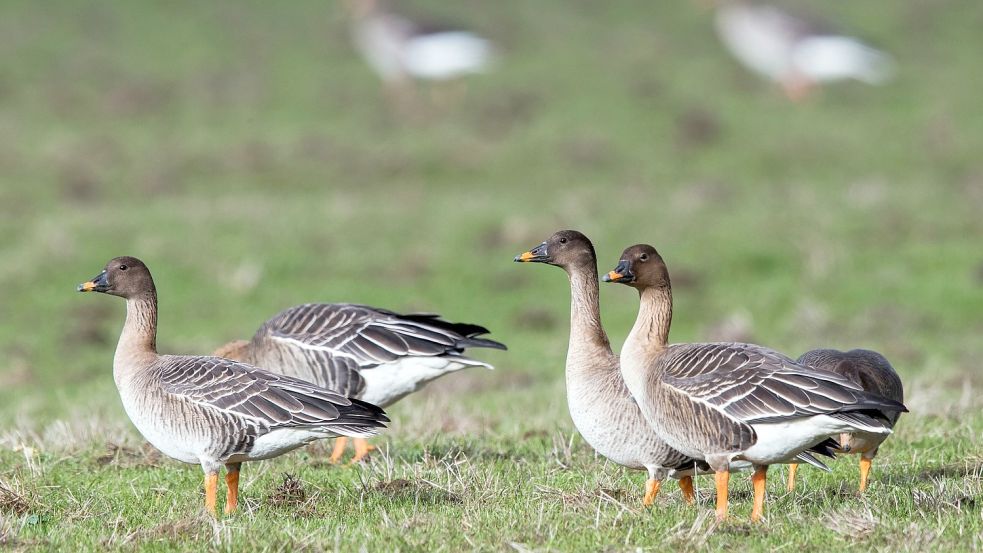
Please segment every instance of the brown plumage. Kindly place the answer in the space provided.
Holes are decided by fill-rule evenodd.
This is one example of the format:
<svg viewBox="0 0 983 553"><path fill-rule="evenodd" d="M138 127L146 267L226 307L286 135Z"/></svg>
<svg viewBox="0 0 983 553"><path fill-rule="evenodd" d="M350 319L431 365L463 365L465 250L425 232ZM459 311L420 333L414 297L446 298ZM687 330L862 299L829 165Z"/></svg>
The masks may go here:
<svg viewBox="0 0 983 553"><path fill-rule="evenodd" d="M560 267L568 274L571 291L571 329L565 369L568 408L575 425L588 444L601 454L619 464L634 469L646 469L649 474L643 504L651 505L664 478L671 476L678 478L686 500L693 501L692 475L699 464L705 471L706 465L669 447L649 426L627 388L621 375L619 358L612 350L607 336L601 325L596 255L593 246L587 237L575 230L558 231L540 245L516 257L514 261L544 263Z"/></svg>
<svg viewBox="0 0 983 553"><path fill-rule="evenodd" d="M506 349L502 343L480 337L489 330L479 325L446 321L433 314L400 314L383 309L353 304L305 304L286 309L263 323L250 341L234 341L219 348L214 355L246 362L274 372L311 382L345 396L357 398L382 407L387 407L435 379L455 371L471 367L491 368L489 364L467 357L465 349L475 347ZM356 439L356 461L360 460L373 448L361 439ZM340 438L330 460L337 463L344 451L345 439Z"/></svg>
<svg viewBox="0 0 983 553"><path fill-rule="evenodd" d="M903 386L900 378L886 358L878 352L862 349L856 349L845 352L832 349L816 349L805 353L796 361L800 364L836 373L862 387L867 392L879 395L903 403ZM865 491L872 462L887 435L864 433L843 433L839 437L838 453L860 454L860 475L859 492ZM900 411L888 411L883 419L892 430L901 414ZM795 465L791 465L787 488L794 491L795 475Z"/></svg>
<svg viewBox="0 0 983 553"><path fill-rule="evenodd" d="M157 297L152 275L140 260L130 257L119 257L110 261L98 276L78 287L79 291L105 293L126 298L127 314L114 359L113 373L123 405L132 422L150 443L167 455L180 461L201 465L205 473L206 509L215 513L217 476L222 465L226 465L228 490L226 513L236 510L238 493L238 475L242 461L266 459L280 455L317 439L342 435L363 437L376 434L388 419L378 406L352 399L302 380L268 372L249 365L217 357L161 355L156 351Z"/></svg>
<svg viewBox="0 0 983 553"><path fill-rule="evenodd" d="M667 344L672 315L671 283L666 265L656 250L647 244L626 248L617 267L606 275L604 280L624 283L638 289L641 298L639 315L622 351L622 372L627 386L649 423L670 446L689 456L706 461L717 472L718 518L727 515L727 484L732 460L749 461L755 465L755 501L751 520L759 520L763 512L764 479L769 464L792 462L799 453L826 442L829 437L849 430L889 435L890 427L882 421L886 412L906 410L899 402L866 392L858 385L835 373L804 367L778 352L757 345L732 343Z"/></svg>

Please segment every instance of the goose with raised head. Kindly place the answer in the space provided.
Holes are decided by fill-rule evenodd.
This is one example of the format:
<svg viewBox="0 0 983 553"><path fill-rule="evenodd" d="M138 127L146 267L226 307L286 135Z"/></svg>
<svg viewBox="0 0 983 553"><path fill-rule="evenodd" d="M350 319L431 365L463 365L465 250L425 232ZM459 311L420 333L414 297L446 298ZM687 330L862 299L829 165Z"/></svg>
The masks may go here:
<svg viewBox="0 0 983 553"><path fill-rule="evenodd" d="M864 349L855 349L845 352L833 349L816 349L807 352L798 358L797 363L818 369L834 372L861 386L864 390L903 403L903 387L900 377L886 358L878 352ZM857 433L841 433L836 453L860 454L859 465L860 473L859 490L862 494L866 489L872 462L887 434ZM789 466L788 491L794 491L797 464L793 464ZM900 416L900 411L888 413L885 422L892 430Z"/></svg>
<svg viewBox="0 0 983 553"><path fill-rule="evenodd" d="M705 461L715 473L718 519L726 518L729 475L732 461L741 460L753 463L754 502L751 519L758 522L762 517L767 468L772 464L793 462L798 454L843 432L863 432L886 436L892 431L883 421L886 413L906 410L902 403L864 391L862 387L835 373L801 366L784 355L758 345L735 343L709 343L667 344L672 316L671 284L666 264L653 246L641 244L625 249L616 268L604 276L604 281L624 283L639 290L641 308L621 355L621 370L625 384L651 426L670 446L688 456Z"/></svg>
<svg viewBox="0 0 983 553"><path fill-rule="evenodd" d="M819 83L851 79L871 84L881 84L892 76L894 63L888 55L847 34L834 30L831 25L815 18L793 13L776 5L745 0L717 0L715 19L717 33L725 46L737 60L749 69L781 85L787 96L793 100L801 100Z"/></svg>
<svg viewBox="0 0 983 553"><path fill-rule="evenodd" d="M490 331L476 324L448 322L433 314L400 314L383 309L353 304L305 304L286 309L263 323L250 341L233 341L219 348L214 355L248 363L276 373L305 380L348 397L352 397L385 408L436 379L451 373L471 367L493 368L490 364L465 356L465 349L475 347L507 349L504 344L480 337ZM365 439L355 438L355 462L361 461L373 448ZM330 462L337 462L345 451L346 437L336 439Z"/></svg>
<svg viewBox="0 0 983 553"><path fill-rule="evenodd" d="M97 277L78 286L79 292L101 292L126 299L126 318L114 356L113 375L125 411L140 433L155 447L168 456L183 462L200 465L205 473L205 507L215 515L218 475L222 466L226 467L227 494L225 513L236 511L241 462L267 459L281 455L318 439L339 436L367 437L375 434L389 421L380 407L336 393L296 378L273 374L250 365L216 357L158 354L156 344L157 318L157 293L151 273L144 263L134 257L118 257L111 260Z"/></svg>
<svg viewBox="0 0 983 553"><path fill-rule="evenodd" d="M575 426L586 442L600 454L618 464L629 468L648 471L643 504L648 506L653 503L664 479L669 475L678 478L685 500L691 504L694 500L692 474L696 465L702 463L669 447L647 423L622 379L619 358L612 350L600 318L598 273L595 250L589 239L580 232L565 230L557 232L538 246L515 257L516 262L544 263L562 268L568 275L571 293L570 336L565 368L568 409Z"/></svg>

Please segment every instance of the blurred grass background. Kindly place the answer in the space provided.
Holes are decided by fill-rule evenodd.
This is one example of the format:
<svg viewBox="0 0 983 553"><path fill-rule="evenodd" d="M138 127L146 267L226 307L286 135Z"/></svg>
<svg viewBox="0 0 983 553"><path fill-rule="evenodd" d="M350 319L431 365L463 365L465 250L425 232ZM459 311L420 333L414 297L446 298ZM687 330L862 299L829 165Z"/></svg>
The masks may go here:
<svg viewBox="0 0 983 553"><path fill-rule="evenodd" d="M0 5L0 385L0 423L39 429L57 420L90 416L124 418L111 377L112 354L124 311L120 300L76 295L74 289L116 255L138 255L155 273L161 302L160 351L203 354L232 338L248 338L262 321L286 306L312 301L365 303L397 310L423 310L487 326L511 351L480 353L498 369L454 375L393 407L393 440L449 436L509 438L530 431L571 431L561 381L567 337L568 289L559 269L513 265L511 258L561 228L578 228L596 241L601 271L613 267L625 245L649 241L665 256L676 286L672 341L736 339L762 343L793 356L816 346L873 348L888 356L908 384L931 382L957 395L983 386L979 363L983 353L983 118L979 117L982 5L944 0L845 2L813 6L892 54L900 64L898 78L883 87L837 84L798 105L736 64L714 37L710 13L696 3L541 1L415 0L405 6L466 24L496 41L501 53L493 72L468 80L466 96L415 121L402 121L387 109L378 81L350 46L345 13L333 2L97 2L8 0ZM628 332L638 304L633 292L619 286L602 288L603 319L617 349ZM440 420L420 422L420 412Z"/></svg>

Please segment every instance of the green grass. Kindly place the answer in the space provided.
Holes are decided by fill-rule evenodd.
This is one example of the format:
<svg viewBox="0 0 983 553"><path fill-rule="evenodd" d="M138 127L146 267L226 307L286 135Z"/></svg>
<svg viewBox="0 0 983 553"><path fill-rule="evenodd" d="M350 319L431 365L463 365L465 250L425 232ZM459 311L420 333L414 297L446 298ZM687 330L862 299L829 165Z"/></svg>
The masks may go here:
<svg viewBox="0 0 983 553"><path fill-rule="evenodd" d="M796 106L737 66L717 44L707 15L694 4L422 1L412 6L475 25L503 46L497 71L469 81L466 98L419 122L399 122L385 110L377 81L350 49L340 8L325 2L40 3L12 0L0 11L0 318L0 548L66 550L145 549L385 550L826 550L853 545L884 551L983 549L983 403L980 399L983 320L983 125L978 106L981 7L948 1L878 2L821 6L899 58L899 78L881 89L845 83ZM511 258L561 228L578 228L596 240L602 271L614 266L623 247L643 240L659 247L676 282L673 341L743 338L795 355L814 346L868 347L885 353L903 376L910 410L876 460L872 488L857 498L855 457L835 462L831 476L803 469L800 491L786 495L775 468L765 525L748 526L750 484L744 476L733 479L733 521L715 528L708 480L700 480L700 505L686 508L670 484L653 510L640 509L642 476L603 461L576 436L566 411L562 369L567 340L568 289L559 269L511 264ZM229 339L248 337L264 319L287 306L309 301L353 301L402 310L428 310L488 326L511 350L480 352L497 370L455 374L392 407L393 422L372 462L355 468L325 466L327 443L243 468L243 513L214 524L202 514L200 469L166 461L147 449L122 412L111 377L111 358L123 313L122 301L72 292L114 255L139 255L155 273L161 300L160 350L203 354ZM633 292L605 286L601 295L605 324L617 346L627 333L638 304ZM305 497L282 493L286 474L296 477Z"/></svg>

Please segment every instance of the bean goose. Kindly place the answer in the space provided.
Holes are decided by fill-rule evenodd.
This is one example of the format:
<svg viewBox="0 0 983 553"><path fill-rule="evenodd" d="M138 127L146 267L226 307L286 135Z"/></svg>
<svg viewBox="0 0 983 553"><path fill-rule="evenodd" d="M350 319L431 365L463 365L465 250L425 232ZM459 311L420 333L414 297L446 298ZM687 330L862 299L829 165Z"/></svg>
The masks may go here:
<svg viewBox="0 0 983 553"><path fill-rule="evenodd" d="M586 442L599 453L616 463L629 468L649 471L642 504L652 505L665 478L670 475L678 479L685 501L694 502L693 473L697 464L706 465L669 447L649 426L625 385L621 375L619 358L612 350L600 320L596 255L593 245L587 237L577 231L565 230L554 233L547 241L515 258L516 262L544 263L562 268L568 275L571 291L571 316L569 345L565 368L568 408L575 426Z"/></svg>
<svg viewBox="0 0 983 553"><path fill-rule="evenodd" d="M506 349L505 344L477 337L489 331L480 325L447 322L432 314L399 314L387 310L355 304L305 304L286 309L264 323L249 341L235 341L218 348L215 355L249 363L277 373L308 381L348 397L353 397L385 408L435 379L453 372L470 367L493 368L489 364L464 356L465 349L471 347ZM355 462L360 461L372 448L365 439L355 438ZM336 442L330 460L337 463L344 451L347 438L341 437Z"/></svg>
<svg viewBox="0 0 983 553"><path fill-rule="evenodd" d="M78 286L79 292L101 292L126 299L127 313L114 358L113 368L114 378L126 413L143 436L161 452L182 462L200 464L205 474L205 507L215 515L218 475L222 465L226 467L227 494L225 512L230 513L237 509L239 473L242 462L276 457L318 439L342 435L364 437L376 434L388 419L380 407L352 399L302 380L271 373L246 364L216 357L169 355L159 355L156 348L157 298L154 282L148 269L138 258L118 257L110 261L98 276Z"/></svg>
<svg viewBox="0 0 983 553"><path fill-rule="evenodd" d="M889 79L893 71L893 63L889 56L867 45L855 38L833 30L826 23L791 13L778 6L744 0L719 0L715 20L717 33L725 46L737 60L749 69L780 84L789 98L795 100L803 99L817 83L854 79L870 84L879 84Z"/></svg>
<svg viewBox="0 0 983 553"><path fill-rule="evenodd" d="M899 402L903 402L903 386L899 376L885 357L878 352L861 349L856 349L846 352L830 349L816 349L805 353L796 361L801 365L834 372L861 386L864 390ZM865 491L872 462L881 444L887 436L883 434L861 433L844 433L839 436L839 446L835 451L841 453L860 454L860 475L859 492ZM797 464L791 464L789 474L787 490L793 492ZM889 412L885 422L892 430L900 415L900 411Z"/></svg>
<svg viewBox="0 0 983 553"><path fill-rule="evenodd" d="M749 461L754 465L752 521L761 520L767 469L771 464L792 462L797 454L840 433L858 431L880 435L890 434L890 427L882 421L886 413L906 410L902 403L863 391L862 387L835 373L801 366L782 354L755 344L715 343L667 344L672 314L671 284L665 262L651 245L635 245L625 250L616 269L605 275L604 281L624 283L640 291L640 311L623 350L621 370L627 387L651 426L670 446L688 456L705 461L715 471L718 519L726 518L729 475L733 460Z"/></svg>

